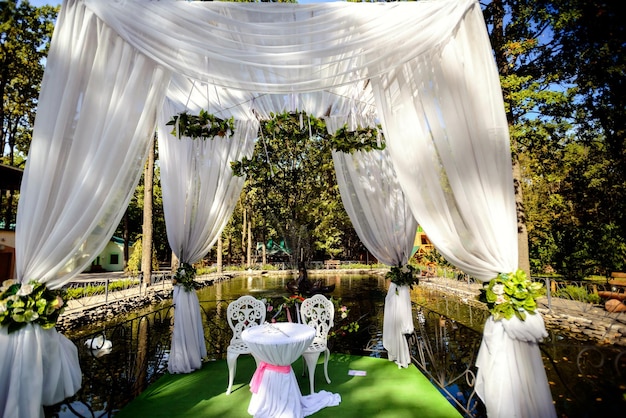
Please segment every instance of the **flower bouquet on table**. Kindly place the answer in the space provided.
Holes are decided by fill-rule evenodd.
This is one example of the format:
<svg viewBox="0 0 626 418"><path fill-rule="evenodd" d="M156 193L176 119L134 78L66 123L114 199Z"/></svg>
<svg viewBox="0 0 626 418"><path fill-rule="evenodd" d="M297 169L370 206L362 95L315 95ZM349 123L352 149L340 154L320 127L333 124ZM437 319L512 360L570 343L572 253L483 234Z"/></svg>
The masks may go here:
<svg viewBox="0 0 626 418"><path fill-rule="evenodd" d="M195 280L196 274L196 270L191 264L187 263L181 263L176 272L173 279L173 285L182 285L188 292L196 290L196 284Z"/></svg>
<svg viewBox="0 0 626 418"><path fill-rule="evenodd" d="M416 274L416 268L409 264L402 266L392 266L390 270L385 277L391 280L392 283L396 284L396 286L408 286L412 289L414 284L417 285L419 284L419 278ZM396 288L396 294L398 294L398 290Z"/></svg>
<svg viewBox="0 0 626 418"><path fill-rule="evenodd" d="M534 314L537 308L536 299L545 294L545 289L542 282L534 282L527 278L526 274L523 270L518 270L514 273L501 273L495 278L485 284L479 296L479 300L486 303L492 316L495 321L502 319L511 319L514 315L522 321L526 319L526 313Z"/></svg>
<svg viewBox="0 0 626 418"><path fill-rule="evenodd" d="M15 332L30 323L38 324L44 329L49 329L54 327L58 318L65 308L64 291L60 290L51 290L47 288L45 284L33 280L27 283L20 283L13 280L5 280L0 288L0 326L8 326L8 333Z"/></svg>

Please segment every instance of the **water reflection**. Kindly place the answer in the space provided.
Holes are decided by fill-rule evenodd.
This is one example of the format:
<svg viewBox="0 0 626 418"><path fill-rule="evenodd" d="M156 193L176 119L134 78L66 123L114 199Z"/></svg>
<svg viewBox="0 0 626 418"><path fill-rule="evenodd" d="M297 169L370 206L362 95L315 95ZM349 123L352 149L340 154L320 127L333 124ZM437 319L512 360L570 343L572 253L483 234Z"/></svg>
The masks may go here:
<svg viewBox="0 0 626 418"><path fill-rule="evenodd" d="M132 320L115 322L94 328L86 328L65 333L78 347L84 385L75 397L64 403L46 409L46 416L71 417L110 417L144 389L167 371L167 359L171 336L173 309L168 302L132 313ZM447 295L419 285L412 293L415 312L415 332L409 338L413 361L465 416L482 417L486 415L473 390L475 371L474 364L481 338L482 327L487 315L483 308L472 301ZM588 417L609 413L622 413L626 406L625 394L626 358L624 352L609 346L601 346L568 339L551 330L549 339L541 345L546 370L559 417ZM325 277L327 284L335 284L334 298L339 298L350 308L350 320L359 320L359 331L331 340L331 351L382 357L386 355L382 345L383 304L387 289L385 279L379 276L352 276L339 274ZM250 276L219 282L198 292L205 323L205 336L210 359L224 359L231 332L225 320L226 309L229 302L245 294L270 300L279 300L288 294L283 290L291 277ZM112 342L111 353L98 357L84 344L85 340L99 335Z"/></svg>

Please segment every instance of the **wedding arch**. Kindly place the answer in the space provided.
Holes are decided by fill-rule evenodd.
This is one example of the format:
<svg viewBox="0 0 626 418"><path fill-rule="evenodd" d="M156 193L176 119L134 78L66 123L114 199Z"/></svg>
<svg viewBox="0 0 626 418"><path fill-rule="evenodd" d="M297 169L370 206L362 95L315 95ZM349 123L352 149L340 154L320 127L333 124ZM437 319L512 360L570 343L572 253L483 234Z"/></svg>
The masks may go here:
<svg viewBox="0 0 626 418"><path fill-rule="evenodd" d="M382 125L388 148L386 155L412 218L419 222L442 254L456 266L477 279L488 281L499 273L517 270L517 230L508 131L499 81L480 6L476 0L433 0L386 3L256 4L245 3L130 0L65 0L61 7L43 80L34 132L20 196L16 233L16 265L18 282L38 281L51 289L60 288L89 264L117 227L140 176L157 121L174 116L170 112L200 107L222 117L234 117L238 125L227 150L192 149L191 141L179 141L186 154L171 159L173 178L165 179L182 187L193 171L177 176L178 168L195 166L209 174L214 184L193 185L215 196L229 196L233 189L223 157L247 152L256 124L272 112L299 110L341 124L375 120ZM540 314L527 321L488 321L479 355L477 388L490 417L556 417L537 344L546 333ZM81 386L76 348L55 330L33 325L9 334L5 326L0 331L0 401L2 417L43 417L41 405L54 404L75 393ZM228 207L200 199L179 209L173 200L167 237L188 263L216 239ZM200 238L195 234L198 211L210 211L214 217ZM396 254L389 259L402 264L404 256ZM217 158L198 159L200 153ZM203 161L204 168L189 161Z"/></svg>

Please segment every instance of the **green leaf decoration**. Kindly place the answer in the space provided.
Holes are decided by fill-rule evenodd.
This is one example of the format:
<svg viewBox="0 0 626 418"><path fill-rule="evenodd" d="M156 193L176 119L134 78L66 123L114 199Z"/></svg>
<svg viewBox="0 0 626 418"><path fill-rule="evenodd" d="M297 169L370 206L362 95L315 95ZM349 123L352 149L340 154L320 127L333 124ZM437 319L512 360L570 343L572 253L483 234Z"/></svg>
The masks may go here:
<svg viewBox="0 0 626 418"><path fill-rule="evenodd" d="M0 287L0 326L6 326L9 333L17 331L28 324L36 324L45 329L49 329L54 327L59 317L65 308L65 292L62 290L51 290L47 288L45 284L35 281L31 281L27 283L20 283L13 280L5 280Z"/></svg>
<svg viewBox="0 0 626 418"><path fill-rule="evenodd" d="M380 127L374 128L370 127L364 128L358 127L356 131L350 131L346 124L335 133L330 139L331 148L336 151L347 153L353 153L356 151L362 151L381 150L385 149L386 145L383 138L379 143L379 135L382 139L382 134L379 133Z"/></svg>
<svg viewBox="0 0 626 418"><path fill-rule="evenodd" d="M537 305L536 300L545 294L545 290L543 284L539 282L533 282L527 278L525 272L518 269L515 273L501 273L495 278L485 284L479 296L479 300L486 303L494 320L510 319L514 316L518 317L522 321L526 319L526 314L536 314Z"/></svg>
<svg viewBox="0 0 626 418"><path fill-rule="evenodd" d="M187 263L181 263L177 270L173 280L173 285L182 285L187 292L196 290L196 285L195 278L197 273L195 268L191 264Z"/></svg>
<svg viewBox="0 0 626 418"><path fill-rule="evenodd" d="M391 267L390 271L384 276L392 281L391 282L399 286L408 286L412 289L414 284L419 284L419 279L416 273L416 269L411 265L408 264L403 266L400 265ZM398 293L397 288L395 293Z"/></svg>
<svg viewBox="0 0 626 418"><path fill-rule="evenodd" d="M227 137L232 135L235 131L234 118L223 119L209 113L205 110L200 110L199 115L193 115L186 112L182 112L177 115L172 117L165 125L174 127L171 132L172 135L181 137L189 137L193 139L201 138L204 139L213 139L217 136L222 137Z"/></svg>

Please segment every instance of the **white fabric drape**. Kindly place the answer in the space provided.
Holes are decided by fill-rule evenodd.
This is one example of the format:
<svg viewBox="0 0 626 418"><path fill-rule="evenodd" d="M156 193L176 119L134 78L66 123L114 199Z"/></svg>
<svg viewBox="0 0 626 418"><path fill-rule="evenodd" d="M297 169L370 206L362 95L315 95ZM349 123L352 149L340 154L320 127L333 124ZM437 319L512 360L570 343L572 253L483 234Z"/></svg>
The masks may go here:
<svg viewBox="0 0 626 418"><path fill-rule="evenodd" d="M407 264L411 254L417 229L417 223L405 198L386 150L380 151L375 150L367 152L358 151L353 154L333 151L333 161L343 204L360 239L372 254L381 262L390 266L402 266ZM383 345L388 353L388 359L397 363L399 367L408 367L411 361L407 341L404 335L414 331L409 287L391 283L385 301L383 332ZM344 120L330 117L326 122L329 133L333 133L342 126L336 126ZM351 120L347 127L354 130L359 126L367 126L366 122L359 123L355 120Z"/></svg>
<svg viewBox="0 0 626 418"><path fill-rule="evenodd" d="M418 57L372 80L373 88L392 161L414 214L437 249L452 263L477 279L488 281L501 272L514 272L517 268L517 224L507 123L497 73L485 28L477 19L466 19L466 24L459 27L455 35L438 51ZM532 348L533 342L518 342L505 332L490 336L487 329L479 355L477 380L481 382L506 381L513 387L532 387L538 392L530 392L501 391L498 386L485 385L479 394L486 403L489 417L531 416L535 415L510 415L510 411L524 411L525 405L531 403L536 411L555 413L543 368L534 367L535 376L517 372L516 368L486 367L485 357L494 354L485 340L489 338L493 347L498 339L501 347L508 349L501 354L510 359L516 350L525 361L537 365L541 364L540 352ZM521 323L519 328L545 327L541 325ZM481 13L477 6L468 11L468 16Z"/></svg>
<svg viewBox="0 0 626 418"><path fill-rule="evenodd" d="M315 117L358 114L374 110L382 123L396 174L414 215L434 243L449 261L478 279L488 280L500 272L514 271L517 264L516 229L508 132L497 74L478 1L474 0L450 0L384 3L256 4L219 2L66 0L61 8L44 77L35 128L19 202L16 238L17 277L21 280L37 279L56 289L83 270L105 245L119 220L140 174L154 125L155 109L160 106L170 71L205 84L210 95L209 112L221 107L219 115L262 115L276 105L282 108L310 107ZM21 373L16 361L0 369L1 389L7 391L11 373ZM25 387L19 394L24 404L38 402ZM490 417L505 416L497 410L489 410ZM511 402L526 402L526 398L518 397ZM484 397L498 396L486 390ZM235 116L243 121L252 117Z"/></svg>
<svg viewBox="0 0 626 418"><path fill-rule="evenodd" d="M552 402L549 385L547 381L538 343L548 336L541 314L526 315L525 321L521 321L515 316L508 320L495 321L490 317L484 326L483 337L476 364L479 369L476 382L476 392L484 402L488 411L498 411L494 415L500 417L523 418L556 418L556 412Z"/></svg>
<svg viewBox="0 0 626 418"><path fill-rule="evenodd" d="M171 134L173 127L166 125L170 118L185 109L183 105L168 99L159 114L158 132L164 213L169 244L173 251L181 262L193 264L206 255L218 238L230 217L242 190L244 179L233 175L229 162L240 160L244 156L250 158L253 150L253 141L259 126L257 121L236 121L234 134L228 137L218 137L206 139L177 138ZM185 290L180 284L174 287L173 300L175 307L173 332L168 367L169 373L188 373L202 367L202 359L206 356L206 345L197 292Z"/></svg>
<svg viewBox="0 0 626 418"><path fill-rule="evenodd" d="M41 90L35 127L21 190L16 229L16 267L18 281L38 280L52 289L59 288L72 277L85 269L106 244L119 222L138 180L154 124L154 109L163 96L167 72L136 51L108 27L97 24L97 18L82 7L63 7L57 22L66 29L56 32L52 42ZM0 417L43 417L42 405L58 403L80 389L81 374L76 347L55 329L44 330L33 324L12 334L7 334L5 329L0 330L0 351L3 360L0 364L0 399L5 397L6 402L0 402Z"/></svg>

